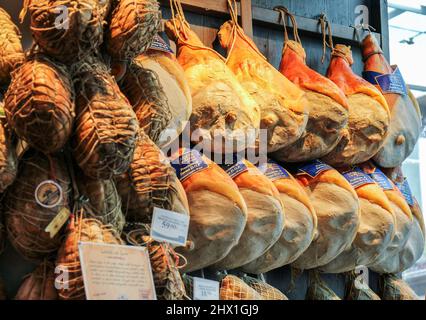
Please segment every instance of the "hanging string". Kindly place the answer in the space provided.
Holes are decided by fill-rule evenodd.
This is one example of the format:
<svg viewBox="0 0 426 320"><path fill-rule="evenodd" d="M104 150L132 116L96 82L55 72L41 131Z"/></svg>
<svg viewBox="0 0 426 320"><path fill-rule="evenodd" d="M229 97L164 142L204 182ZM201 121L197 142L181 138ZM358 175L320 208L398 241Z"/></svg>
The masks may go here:
<svg viewBox="0 0 426 320"><path fill-rule="evenodd" d="M326 16L325 13L322 13L319 19L319 20L321 27L321 31L323 39L323 53L321 61L321 63L324 63L326 54L326 48L329 47L332 51L334 50L334 46L333 42L332 35L331 25ZM328 33L328 43L327 40L327 31Z"/></svg>
<svg viewBox="0 0 426 320"><path fill-rule="evenodd" d="M294 40L300 44L302 43L298 32L298 25L295 17L286 7L282 6L278 6L273 9L278 12L279 12L279 17L280 21L283 25L284 29L284 34L285 42L289 41L289 37L288 35L286 19L289 18L293 27L293 36Z"/></svg>
<svg viewBox="0 0 426 320"><path fill-rule="evenodd" d="M23 23L24 20L28 10L30 3L31 0L24 0L22 9L19 15L20 23Z"/></svg>
<svg viewBox="0 0 426 320"><path fill-rule="evenodd" d="M213 49L206 46L197 45L189 42L189 37L187 31L190 30L190 24L186 21L183 9L180 0L170 0L170 5L174 30L178 40L183 44L195 50L205 50L209 51L213 53L220 59L225 63L225 58L223 57ZM177 19L180 23L180 27L177 26L176 21Z"/></svg>
<svg viewBox="0 0 426 320"><path fill-rule="evenodd" d="M233 26L231 33L232 43L229 50L227 51L230 53L233 49L235 45L237 38L237 34L243 40L256 52L264 59L267 60L266 58L260 51L253 43L244 32L242 28L238 23L238 9L237 2L234 0L227 0ZM230 54L229 53L228 58L229 58Z"/></svg>

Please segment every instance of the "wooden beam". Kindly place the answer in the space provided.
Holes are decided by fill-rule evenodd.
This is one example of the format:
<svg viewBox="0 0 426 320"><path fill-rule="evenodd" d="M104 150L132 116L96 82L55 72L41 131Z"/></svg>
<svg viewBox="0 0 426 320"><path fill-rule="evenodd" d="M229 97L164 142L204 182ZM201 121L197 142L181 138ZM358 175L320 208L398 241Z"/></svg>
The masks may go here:
<svg viewBox="0 0 426 320"><path fill-rule="evenodd" d="M229 13L227 0L181 0L182 7L186 10L196 13L220 16L229 16ZM169 7L170 5L170 0L159 0L161 5Z"/></svg>
<svg viewBox="0 0 426 320"><path fill-rule="evenodd" d="M253 31L252 10L252 5L251 0L241 0L241 25L246 35L250 37L251 38L253 38Z"/></svg>

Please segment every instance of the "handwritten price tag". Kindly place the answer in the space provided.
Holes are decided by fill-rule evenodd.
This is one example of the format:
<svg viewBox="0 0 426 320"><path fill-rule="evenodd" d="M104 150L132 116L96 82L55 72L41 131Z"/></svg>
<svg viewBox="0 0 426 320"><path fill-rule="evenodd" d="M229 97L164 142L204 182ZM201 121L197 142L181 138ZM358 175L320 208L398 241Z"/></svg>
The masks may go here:
<svg viewBox="0 0 426 320"><path fill-rule="evenodd" d="M188 232L189 224L189 216L171 211L163 209L158 208L154 208L152 223L151 228L151 237L157 241L166 242L182 246L186 244Z"/></svg>
<svg viewBox="0 0 426 320"><path fill-rule="evenodd" d="M195 277L193 279L193 299L196 300L219 300L219 282L211 280Z"/></svg>

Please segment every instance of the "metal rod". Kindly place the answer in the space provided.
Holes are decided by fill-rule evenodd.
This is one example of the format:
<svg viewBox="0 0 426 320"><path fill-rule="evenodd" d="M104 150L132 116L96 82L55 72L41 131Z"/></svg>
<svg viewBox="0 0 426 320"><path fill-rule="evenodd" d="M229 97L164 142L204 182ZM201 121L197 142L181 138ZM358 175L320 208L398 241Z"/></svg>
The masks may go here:
<svg viewBox="0 0 426 320"><path fill-rule="evenodd" d="M412 90L421 91L426 92L426 86L419 85L409 84L408 85L411 91Z"/></svg>
<svg viewBox="0 0 426 320"><path fill-rule="evenodd" d="M398 9L396 9L392 10L389 14L389 20L390 20L404 13L405 11L406 13L406 11Z"/></svg>
<svg viewBox="0 0 426 320"><path fill-rule="evenodd" d="M426 6L421 6L419 10L419 8L415 8L403 5L389 3L388 5L390 9L391 8L404 11L415 13L419 14L426 15Z"/></svg>

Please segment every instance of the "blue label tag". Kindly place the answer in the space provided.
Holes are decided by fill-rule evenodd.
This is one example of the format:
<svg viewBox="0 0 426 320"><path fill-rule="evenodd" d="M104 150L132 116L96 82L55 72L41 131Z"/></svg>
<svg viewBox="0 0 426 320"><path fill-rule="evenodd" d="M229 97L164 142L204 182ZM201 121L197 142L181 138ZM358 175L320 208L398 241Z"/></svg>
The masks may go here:
<svg viewBox="0 0 426 320"><path fill-rule="evenodd" d="M183 149L182 154L172 161L171 160L171 164L175 170L178 178L182 181L188 178L195 173L208 168L208 164L204 161L201 154L197 150Z"/></svg>
<svg viewBox="0 0 426 320"><path fill-rule="evenodd" d="M375 172L369 174L370 177L384 190L393 190L394 188L393 184L392 183L389 179L380 169L376 168L375 171Z"/></svg>
<svg viewBox="0 0 426 320"><path fill-rule="evenodd" d="M352 187L356 189L367 184L375 184L374 180L368 175L363 172L360 168L356 167L349 171L342 173L342 174L345 178L352 186Z"/></svg>
<svg viewBox="0 0 426 320"><path fill-rule="evenodd" d="M266 169L262 166L261 170L270 180L274 181L280 179L285 179L290 178L290 174L281 166L275 162L271 160L268 160L267 164L265 165Z"/></svg>
<svg viewBox="0 0 426 320"><path fill-rule="evenodd" d="M173 51L166 42L157 34L158 35L155 35L154 39L150 47L151 50L156 50L165 52L173 54L175 53Z"/></svg>
<svg viewBox="0 0 426 320"><path fill-rule="evenodd" d="M333 169L332 167L323 162L319 160L315 160L308 163L297 168L296 174L308 174L310 177L314 178L318 176L321 172Z"/></svg>
<svg viewBox="0 0 426 320"><path fill-rule="evenodd" d="M393 72L390 74L384 74L372 71L364 71L363 74L364 79L365 79L374 85L378 85L383 93L394 93L402 95L407 95L407 91L405 82L399 69L397 66L392 66Z"/></svg>
<svg viewBox="0 0 426 320"><path fill-rule="evenodd" d="M396 183L396 185L400 191L403 195L406 201L409 205L409 206L413 206L414 204L414 199L409 185L407 179L404 179L404 182L400 183Z"/></svg>
<svg viewBox="0 0 426 320"><path fill-rule="evenodd" d="M225 164L220 166L225 170L225 171L231 178L235 178L236 177L242 173L247 171L248 169L243 160L239 161L234 164Z"/></svg>

